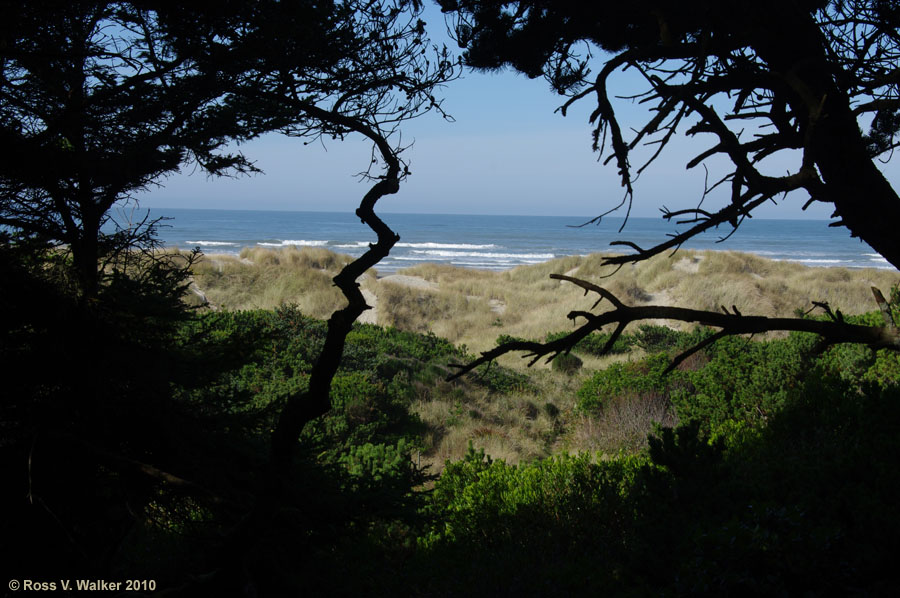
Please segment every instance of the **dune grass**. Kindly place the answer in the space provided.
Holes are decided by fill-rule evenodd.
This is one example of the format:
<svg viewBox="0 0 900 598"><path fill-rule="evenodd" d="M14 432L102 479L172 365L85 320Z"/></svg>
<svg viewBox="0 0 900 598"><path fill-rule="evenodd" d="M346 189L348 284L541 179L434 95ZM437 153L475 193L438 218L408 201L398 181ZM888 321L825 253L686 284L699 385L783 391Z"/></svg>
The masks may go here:
<svg viewBox="0 0 900 598"><path fill-rule="evenodd" d="M532 370L529 377L531 388L507 393L494 393L465 380L450 382L438 380L416 385L411 409L425 425L424 446L418 462L432 473L439 473L447 461L456 461L464 457L469 445L507 463L516 464L563 453L574 454L588 453L599 459L625 451L633 454L643 449L656 423L670 426L677 423L673 408L662 397L628 396L604 409L588 412L576 408L576 391L594 371L587 368L572 376L546 369ZM629 358L638 359L636 353Z"/></svg>
<svg viewBox="0 0 900 598"><path fill-rule="evenodd" d="M353 257L335 253L323 248L289 247L283 249L244 248L239 256L223 255L205 255L193 270L194 281L206 296L213 308L234 310L251 309L270 309L287 304L296 304L303 313L318 318L326 318L334 311L347 304L341 292L332 284L332 279ZM370 271L365 278L374 280L374 271Z"/></svg>
<svg viewBox="0 0 900 598"><path fill-rule="evenodd" d="M408 330L434 333L476 351L491 348L500 334L542 340L547 333L572 328L566 316L570 311L588 309L595 301L569 282L551 280L549 274L569 274L604 286L629 305L660 304L718 311L723 306L735 306L744 314L786 317L813 308L813 302L825 302L847 314L862 313L876 308L870 289L872 285L886 291L900 280L896 270L809 267L791 262L776 261L738 252L684 250L618 269L600 265L603 255L570 256L500 272L467 269L444 265L423 264L398 272L437 284L434 288L419 288L375 278L372 270L360 284L377 297L377 323ZM269 308L295 302L305 314L323 318L346 303L330 279L352 258L320 248L288 248L277 250L261 248L244 249L240 256L206 256L194 269L195 281L213 306L230 309Z"/></svg>
<svg viewBox="0 0 900 598"><path fill-rule="evenodd" d="M503 272L474 271L445 266L423 265L403 270L404 274L420 277L439 284L439 289L427 292L409 289L391 294L391 301L379 304L379 314L385 313L383 321L402 325L407 316L392 322L390 313L407 313L414 302L421 315L414 320L417 327L480 350L490 347L500 333L541 340L548 331L564 330L572 326L565 316L571 311L588 309L595 300L570 283L550 280L550 273L568 274L591 281L606 288L629 305L660 304L718 311L723 306L736 306L744 314L787 317L812 308L814 301L825 302L847 314L862 313L876 308L870 288L876 286L886 291L900 279L895 271L878 269L815 268L793 263L776 261L736 252L682 251L672 256L658 256L646 262L625 266L617 272L601 263L602 255L566 257L531 266L524 266Z"/></svg>

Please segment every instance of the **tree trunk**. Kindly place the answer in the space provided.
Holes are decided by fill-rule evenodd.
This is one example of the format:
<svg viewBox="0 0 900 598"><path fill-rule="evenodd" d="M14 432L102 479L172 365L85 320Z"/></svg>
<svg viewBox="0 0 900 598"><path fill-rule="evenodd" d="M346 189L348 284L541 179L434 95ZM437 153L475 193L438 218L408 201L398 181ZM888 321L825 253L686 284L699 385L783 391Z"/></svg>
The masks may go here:
<svg viewBox="0 0 900 598"><path fill-rule="evenodd" d="M99 290L99 274L98 269L99 257L99 244L98 240L99 230L99 224L86 219L82 223L81 230L76 232L77 240L71 244L72 257L80 293L82 300L89 300L97 297Z"/></svg>
<svg viewBox="0 0 900 598"><path fill-rule="evenodd" d="M773 71L779 74L792 91L789 100L795 113L805 120L808 131L807 147L824 183L824 191L813 195L816 199L833 203L838 221L835 226L844 225L852 234L865 242L900 270L900 234L896 231L900 220L900 197L874 163L856 118L851 109L849 97L835 84L823 35L809 13L798 11L789 17L775 19L757 25L768 29L758 36L761 42L753 47ZM780 30L773 34L771 28Z"/></svg>

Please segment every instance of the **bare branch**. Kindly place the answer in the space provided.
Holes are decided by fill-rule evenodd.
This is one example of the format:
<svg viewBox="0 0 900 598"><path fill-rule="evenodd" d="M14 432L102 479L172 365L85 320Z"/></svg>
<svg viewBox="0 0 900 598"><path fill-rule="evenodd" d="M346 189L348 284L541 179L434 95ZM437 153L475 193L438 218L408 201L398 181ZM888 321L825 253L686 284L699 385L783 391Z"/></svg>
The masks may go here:
<svg viewBox="0 0 900 598"><path fill-rule="evenodd" d="M577 311L570 312L568 319L584 318L586 322L567 336L545 343L522 341L506 343L483 353L476 359L465 365L454 364L459 370L447 379L455 379L483 364L488 363L507 353L515 351L527 351L526 357L531 357L529 367L548 354L548 362L560 353L568 351L589 334L611 324L616 324L616 328L601 354L609 351L618 337L629 323L645 320L668 320L702 324L720 329L716 334L676 356L667 371L671 371L687 357L726 336L781 331L807 332L821 336L825 344L858 343L877 349L900 350L900 331L894 326L871 327L845 323L839 311L835 314L823 304L832 319L827 321L798 318L776 318L744 315L734 306L731 312L723 308L724 313L667 306L627 306L607 290L590 282L563 275L551 275L552 279L566 280L606 298L614 305L614 309L600 314Z"/></svg>

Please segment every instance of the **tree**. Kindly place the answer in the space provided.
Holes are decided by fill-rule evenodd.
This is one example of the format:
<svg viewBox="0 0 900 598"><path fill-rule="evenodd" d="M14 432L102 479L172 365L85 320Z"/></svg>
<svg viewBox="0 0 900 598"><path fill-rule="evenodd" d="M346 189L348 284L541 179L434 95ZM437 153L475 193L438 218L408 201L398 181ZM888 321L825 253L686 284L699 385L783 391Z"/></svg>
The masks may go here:
<svg viewBox="0 0 900 598"><path fill-rule="evenodd" d="M130 245L134 239L130 234L108 234L100 231L110 218L110 208L175 171L189 160L195 160L210 173L252 172L252 164L240 155L217 152L228 140L253 135L228 118L229 107L220 101L229 84L228 77L213 77L187 56L175 54L157 14L135 3L89 2L48 5L23 2L4 3L0 83L0 139L8 152L0 165L0 223L24 238L50 245L63 244L70 253L79 294L87 298L97 296L102 276L100 258Z"/></svg>
<svg viewBox="0 0 900 598"><path fill-rule="evenodd" d="M594 222L625 205L630 214L635 179L662 153L677 133L713 135L713 145L687 162L690 169L719 157L730 163L727 174L707 185L697 208L664 212L663 218L691 227L648 249L625 240L612 243L632 248L634 253L608 257L604 263L616 265L637 262L680 246L689 238L724 224L735 230L763 203L798 190L807 193L810 202L832 203L836 220L829 226L844 226L900 269L900 239L895 230L900 218L900 198L874 162L889 158L900 143L900 6L883 0L787 0L732 4L703 0L674 3L650 0L622 3L523 1L439 0L443 10L456 16L455 34L470 66L487 70L510 66L531 77L545 76L555 91L568 97L559 109L564 114L575 103L594 96L596 105L591 115L594 147L607 162L615 161L626 194L620 205L590 221ZM607 291L587 281L567 279L583 288L609 300L615 308L608 313L572 312L568 318L587 320L577 331L552 343L516 343L500 346L460 369L458 375L507 351L524 350L536 359L568 350L585 335L607 324L616 324L608 348L630 322L650 317L699 322L722 329L705 344L726 335L778 329L816 331L828 342L860 342L879 347L900 348L900 337L886 302L876 293L885 315L885 327L855 330L824 305L832 321L812 323L803 319L747 318L735 308L718 313L651 306L641 308L627 307ZM636 71L645 86L628 97L650 106L649 117L628 138L613 105L613 75L622 68ZM635 149L642 144L656 147L637 169L630 163ZM717 189L725 188L724 206L708 209L702 205ZM772 172L772 156L794 161L789 173ZM595 52L605 58L596 75L591 74Z"/></svg>
<svg viewBox="0 0 900 598"><path fill-rule="evenodd" d="M178 43L195 54L211 40L229 49L231 69L239 72L228 98L230 106L248 120L247 130L276 130L290 136L314 140L328 137L342 140L351 135L360 135L372 143L371 161L360 177L373 183L356 210L357 216L376 233L378 241L333 279L349 303L329 318L327 340L312 372L308 391L288 398L273 434L272 458L280 467L290 464L294 445L305 424L331 410L330 385L341 360L346 336L361 313L368 308L356 280L385 256L400 238L374 212L375 203L385 195L396 193L402 180L409 174L399 130L400 124L433 109L444 115L434 93L438 86L455 78L458 70L446 50L428 49L424 22L418 18L421 4L404 0L394 2L349 0L338 5L297 3L235 3L233 13L210 13L183 6L177 13L177 21L190 27L179 32ZM198 53L211 56L216 53L212 47Z"/></svg>
<svg viewBox="0 0 900 598"><path fill-rule="evenodd" d="M409 4L348 0L339 3L285 2L198 4L180 7L166 3L91 1L50 6L25 2L4 4L0 80L0 137L8 156L0 165L0 224L31 240L51 245L62 244L71 254L79 293L89 299L97 294L104 276L101 259L131 246L140 233L127 228L113 235L104 231L112 208L192 162L214 176L257 172L251 161L227 146L274 130L301 137L342 137L355 128L340 118L377 123L377 132L387 139L399 123L437 105L432 88L445 78L450 64L443 55L430 62L421 23L402 9Z"/></svg>
<svg viewBox="0 0 900 598"><path fill-rule="evenodd" d="M235 509L247 521L225 540L222 574L241 575L240 561L253 545L242 540L266 532L269 505L290 502L277 488L285 471L292 475L292 455L304 424L332 408L330 388L350 326L367 307L356 279L385 256L399 237L374 213L377 200L396 191L409 172L399 129L404 121L440 107L434 91L459 71L444 51L428 47L418 2L358 0L269 2L167 3L85 1L54 6L36 4L4 5L0 46L0 137L9 151L0 169L0 271L12 273L17 287L33 289L34 306L16 295L3 303L15 317L3 319L12 339L2 355L21 367L3 406L13 440L0 456L28 474L28 507L20 496L2 497L29 516L60 524L88 521L80 507L89 502L119 513L139 513L163 485L170 494L182 493L211 508ZM175 429L195 405L174 404L169 377L179 356L157 322L145 317L137 326L109 309L106 261L119 253L127 259L137 237L152 245L152 228L108 234L102 228L113 206L193 161L212 175L254 172L252 162L227 146L267 132L278 132L310 141L359 135L372 143L372 155L361 176L371 183L356 213L378 235L378 241L334 279L349 303L331 317L323 350L311 372L309 391L287 398L272 436L272 466L250 473L261 479L249 504L212 492L214 471L185 461L201 462L210 455L179 455L157 440L183 435ZM41 276L45 269L33 253L48 245L71 254L79 301L51 295ZM114 554L124 532L112 524L93 535L98 553ZM91 498L60 490L75 479ZM9 537L27 538L27 519L23 517ZM39 366L55 370L49 382L32 376ZM18 304L28 305L29 322L19 322ZM56 517L53 506L73 507L68 516ZM182 478L177 469L193 471L197 479ZM37 465L32 491L32 454ZM40 353L47 346L55 349L48 358ZM109 485L95 493L97 482Z"/></svg>
<svg viewBox="0 0 900 598"><path fill-rule="evenodd" d="M615 160L626 193L623 202L631 208L633 181L666 147L676 133L713 135L713 145L686 163L690 169L721 155L732 164L729 172L708 186L703 199L722 186L728 194L723 208L665 211L664 218L692 224L691 228L648 250L623 241L637 253L608 259L611 265L637 261L678 246L693 236L725 223L736 229L759 205L796 190L808 193L809 201L833 204L837 225L864 240L896 267L900 267L900 238L894 233L900 217L900 198L873 161L889 158L900 141L900 78L897 67L900 57L900 7L885 0L768 0L735 6L714 1L664 2L649 0L621 3L523 1L441 0L442 8L457 16L456 35L469 65L486 70L508 65L531 77L545 76L554 90L569 97L560 109L564 115L573 103L595 96L596 106L591 116L595 149L603 153L610 146L606 161ZM628 138L613 106L613 74L620 69L634 69L646 86L632 96L650 107L650 117ZM635 168L630 159L639 144L657 145L647 162ZM794 162L788 173L773 172L766 158L786 156ZM604 61L596 75L591 73L595 53L603 53Z"/></svg>

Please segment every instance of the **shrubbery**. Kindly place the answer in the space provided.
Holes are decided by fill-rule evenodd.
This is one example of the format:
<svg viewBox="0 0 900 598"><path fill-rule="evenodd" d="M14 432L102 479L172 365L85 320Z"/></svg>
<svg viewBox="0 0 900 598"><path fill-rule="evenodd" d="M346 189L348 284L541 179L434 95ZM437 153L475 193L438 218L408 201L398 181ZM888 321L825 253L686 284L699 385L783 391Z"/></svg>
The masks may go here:
<svg viewBox="0 0 900 598"><path fill-rule="evenodd" d="M614 347L643 351L587 377L576 395L581 418L634 399L654 401L676 411L682 426L659 430L639 454L565 455L512 465L471 447L464 460L448 463L430 491L413 457L425 448L423 423L411 413L410 402L452 371L446 364L472 358L441 338L358 324L347 338L345 357L332 383L332 410L303 429L297 469L282 481L291 506L278 514L254 558L254 568L331 593L402 592L412 587L431 595L763 594L886 593L892 589L885 576L900 527L897 513L900 401L900 355L853 345L819 347L815 337L799 333L775 341L723 338L663 376L674 354L711 334L702 328L688 334L649 325L621 338ZM287 306L276 311L206 312L160 321L156 333L130 340L115 322L98 329L110 343L103 355L116 365L142 356L151 368L136 379L114 370L89 402L68 403L59 399L88 383L59 369L40 379L12 378L19 396L29 396L16 413L82 413L77 421L110 451L168 467L233 502L206 501L97 469L85 446L66 446L62 436L42 435L34 455L39 466L51 441L63 458L35 489L53 497L62 521L100 521L110 513L120 513L107 534L77 532L102 544L131 531L120 552L127 566L146 560L146 551L162 555L142 566L179 575L204 568L203 553L236 524L230 506L256 491L276 418L287 397L304 391L325 336L326 324ZM53 347L51 329L28 332L9 321L4 356L20 364L46 349L65 366L62 350L75 345ZM530 375L493 364L468 377L489 400L535 388ZM58 496L80 478L107 493L96 511L83 516L62 511ZM552 419L553 441L565 446L572 405L533 398L525 423ZM105 320L48 294L47 302L79 314L83 321L56 314L52 322L78 330ZM584 355L600 349L610 337L594 333L572 351ZM23 523L59 538L58 524L44 516ZM136 525L121 505L136 506L151 518ZM120 426L141 416L140 439ZM879 313L847 320L880 325ZM484 415L483 428L499 434L497 424ZM442 391L459 394L461 388L445 384ZM154 315L140 325L152 328ZM558 376L562 389L571 380Z"/></svg>
<svg viewBox="0 0 900 598"><path fill-rule="evenodd" d="M438 595L502 594L559 595L608 593L679 594L754 592L764 594L865 589L878 593L892 537L900 533L900 520L891 509L896 487L893 465L900 456L900 438L893 430L900 402L896 385L900 364L897 354L849 345L820 349L814 336L799 334L768 342L726 337L664 376L674 354L710 334L705 329L689 333L647 327L623 339L628 346L652 352L637 360L613 364L589 377L578 392L579 409L593 413L622 398L666 401L683 422L677 429L659 429L645 452L595 461L591 455L560 456L512 466L471 447L463 460L448 463L430 493L415 489L426 479L412 464L411 454L419 450L420 421L408 414L411 384L430 384L447 373L446 361L470 358L439 338L359 325L348 338L347 357L333 383L333 411L306 428L301 442L334 486L330 507L321 507L338 521L338 510L350 510L356 523L326 524L344 539L316 557L326 568L303 571L338 592L377 587L399 592L411 585ZM183 390L200 405L215 404L238 420L266 422L270 408L303 384L324 332L323 324L286 308L282 311L200 316L184 328L184 339L195 339L194 348L220 364L203 387ZM529 376L494 365L471 378L495 394L528 389ZM335 558L359 575L332 576ZM402 575L390 563L409 562ZM350 530L370 529L364 538Z"/></svg>
<svg viewBox="0 0 900 598"><path fill-rule="evenodd" d="M659 432L646 456L619 457L595 464L587 456L554 458L513 467L472 450L463 462L449 463L432 496L433 523L420 542L433 563L454 562L452 575L431 568L441 581L432 583L451 593L494 591L531 595L559 594L724 595L748 592L755 595L844 593L853 591L878 595L891 591L891 548L900 530L900 518L893 504L900 485L893 469L900 454L900 439L895 430L900 414L900 391L895 384L880 388L864 384L860 390L836 378L813 376L790 391L790 399L771 414L765 427L722 426L727 433L710 436L698 422ZM476 581L461 585L459 578Z"/></svg>
<svg viewBox="0 0 900 598"><path fill-rule="evenodd" d="M614 397L627 396L669 396L670 385L684 378L679 373L666 377L662 374L671 362L667 354L659 353L638 361L623 363L614 363L604 370L598 371L582 385L577 394L580 408L587 411L602 408L605 403Z"/></svg>
<svg viewBox="0 0 900 598"><path fill-rule="evenodd" d="M551 366L554 371L559 371L570 375L582 368L583 364L582 360L570 353L562 353L554 357L551 362Z"/></svg>

